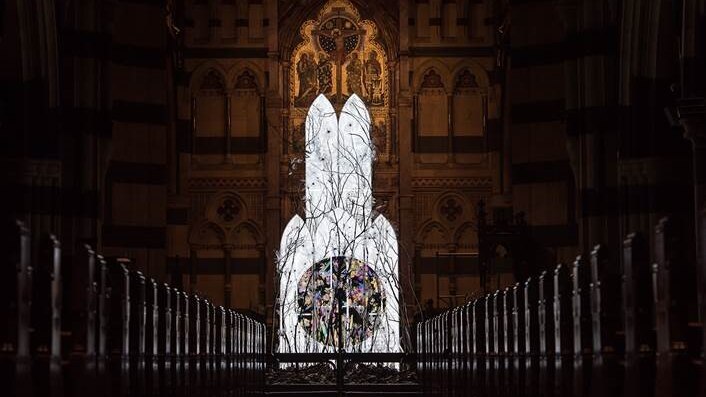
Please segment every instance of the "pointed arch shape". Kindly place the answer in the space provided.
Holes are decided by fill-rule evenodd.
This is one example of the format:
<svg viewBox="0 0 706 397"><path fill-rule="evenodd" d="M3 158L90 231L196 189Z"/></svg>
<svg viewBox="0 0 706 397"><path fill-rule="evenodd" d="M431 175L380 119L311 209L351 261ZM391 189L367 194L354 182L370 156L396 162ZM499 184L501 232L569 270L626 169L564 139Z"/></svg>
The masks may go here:
<svg viewBox="0 0 706 397"><path fill-rule="evenodd" d="M234 90L238 78L246 71L252 73L255 78L257 86L257 90L260 95L264 95L266 91L265 82L265 75L260 65L248 60L240 60L235 63L236 64L227 71L227 84L229 90Z"/></svg>
<svg viewBox="0 0 706 397"><path fill-rule="evenodd" d="M423 243L426 238L428 234L432 229L437 228L441 231L445 241L449 241L449 229L436 219L430 219L426 221L419 227L417 235L415 239L418 243Z"/></svg>
<svg viewBox="0 0 706 397"><path fill-rule="evenodd" d="M478 87L479 89L486 90L491 86L490 81L488 73L483 66L473 60L467 59L456 64L452 70L451 75L450 74L452 83L455 87L459 76L463 71L467 69L471 71L477 79Z"/></svg>
<svg viewBox="0 0 706 397"><path fill-rule="evenodd" d="M461 237L466 231L470 229L470 230L475 231L477 236L477 229L476 224L472 221L465 221L455 228L453 235L453 243L458 244Z"/></svg>
<svg viewBox="0 0 706 397"><path fill-rule="evenodd" d="M192 224L188 233L188 243L192 246L201 247L210 246L209 242L202 240L201 233L208 232L214 233L218 239L218 245L223 245L226 241L226 231L218 224L207 219L203 219L193 224Z"/></svg>
<svg viewBox="0 0 706 397"><path fill-rule="evenodd" d="M430 59L423 62L419 65L414 67L413 84L412 88L415 93L421 92L422 88L422 83L425 75L431 70L433 70L438 73L441 77L442 82L444 86L444 90L448 93L453 91L453 84L450 80L451 71L449 70L447 66L438 60L434 59Z"/></svg>
<svg viewBox="0 0 706 397"><path fill-rule="evenodd" d="M194 69L194 70L191 74L189 82L189 92L193 95L197 93L200 89L200 84L208 73L212 70L216 71L221 77L224 84L224 90L228 90L229 86L228 73L221 64L212 60L204 62Z"/></svg>
<svg viewBox="0 0 706 397"><path fill-rule="evenodd" d="M258 245L264 243L263 234L262 230L256 222L251 219L247 219L242 221L237 224L227 232L226 238L226 242L230 244L234 244L238 242L235 239L237 234L240 230L245 229L249 231Z"/></svg>

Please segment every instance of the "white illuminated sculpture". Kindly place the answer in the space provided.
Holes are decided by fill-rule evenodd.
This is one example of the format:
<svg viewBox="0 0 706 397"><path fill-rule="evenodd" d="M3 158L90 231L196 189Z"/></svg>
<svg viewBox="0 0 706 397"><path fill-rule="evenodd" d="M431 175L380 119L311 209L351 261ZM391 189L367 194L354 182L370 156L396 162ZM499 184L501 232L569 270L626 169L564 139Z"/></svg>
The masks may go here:
<svg viewBox="0 0 706 397"><path fill-rule="evenodd" d="M332 104L321 94L310 107L305 124L306 147L305 198L305 220L296 214L284 229L278 259L278 274L280 278L279 310L280 322L278 352L335 352L340 346L349 352L400 352L398 253L396 234L384 215L373 213L372 182L373 147L370 137L370 116L362 100L355 93L346 102L338 119ZM343 340L339 345L339 334Z"/></svg>

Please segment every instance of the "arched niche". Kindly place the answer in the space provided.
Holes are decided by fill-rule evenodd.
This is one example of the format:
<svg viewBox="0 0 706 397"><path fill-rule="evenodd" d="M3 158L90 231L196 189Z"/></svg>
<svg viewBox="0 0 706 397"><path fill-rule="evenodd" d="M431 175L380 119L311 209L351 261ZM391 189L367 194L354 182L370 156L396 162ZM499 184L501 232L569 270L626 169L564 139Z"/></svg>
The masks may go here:
<svg viewBox="0 0 706 397"><path fill-rule="evenodd" d="M226 231L221 226L214 222L207 220L203 220L195 224L190 228L188 241L191 246L198 249L212 248L216 249L222 246L226 240Z"/></svg>
<svg viewBox="0 0 706 397"><path fill-rule="evenodd" d="M246 220L239 223L229 230L226 239L229 245L231 245L236 252L234 252L234 256L245 257L259 257L263 242L262 239L262 234L257 225L251 220Z"/></svg>
<svg viewBox="0 0 706 397"><path fill-rule="evenodd" d="M255 71L249 68L244 68L234 77L232 93L230 97L230 117L231 125L230 132L232 153L244 155L235 157L236 162L256 162L258 157L251 157L264 150L263 140L264 132L264 97L261 93L261 84Z"/></svg>
<svg viewBox="0 0 706 397"><path fill-rule="evenodd" d="M419 229L417 236L416 241L421 244L421 255L424 257L431 257L435 256L437 251L445 251L448 244L450 242L448 229L441 223L435 220L427 220Z"/></svg>
<svg viewBox="0 0 706 397"><path fill-rule="evenodd" d="M463 252L467 253L472 252L477 252L478 248L478 244L477 225L471 221L465 222L456 228L453 240L457 248L457 252Z"/></svg>
<svg viewBox="0 0 706 397"><path fill-rule="evenodd" d="M453 135L451 144L452 150L456 155L456 161L463 162L477 162L481 160L479 156L487 151L485 133L490 112L488 96L489 83L487 74L480 65L470 60L457 65L452 75L453 81L453 94L451 108Z"/></svg>
<svg viewBox="0 0 706 397"><path fill-rule="evenodd" d="M226 95L228 90L226 82L226 76L222 69L215 65L206 65L195 72L191 82L192 106L192 119L194 127L192 145L193 154L198 156L198 162L208 164L218 163L222 162L224 153L225 136L227 129L227 121L226 112L227 102Z"/></svg>
<svg viewBox="0 0 706 397"><path fill-rule="evenodd" d="M448 85L445 81L443 71L436 67L430 67L421 73L421 78L415 98L416 130L416 151L422 153L431 153L435 154L448 153L449 149L449 122L447 117L439 116L449 114L449 100L447 92ZM446 157L435 159L435 161L445 161Z"/></svg>
<svg viewBox="0 0 706 397"><path fill-rule="evenodd" d="M464 138L471 137L479 137L483 136L484 130L484 124L487 104L484 99L479 83L479 79L473 71L469 68L464 68L455 75L454 84L453 107L453 121L454 137L459 144L468 144L470 140ZM462 149L464 145L454 145L455 148Z"/></svg>

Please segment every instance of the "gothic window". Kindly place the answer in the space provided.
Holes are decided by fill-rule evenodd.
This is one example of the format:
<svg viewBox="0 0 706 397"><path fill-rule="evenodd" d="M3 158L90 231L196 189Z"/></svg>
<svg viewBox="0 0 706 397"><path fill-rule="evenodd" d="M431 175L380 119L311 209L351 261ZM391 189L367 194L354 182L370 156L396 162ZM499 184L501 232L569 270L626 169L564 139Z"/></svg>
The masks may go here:
<svg viewBox="0 0 706 397"><path fill-rule="evenodd" d="M257 80L255 74L251 71L246 69L236 78L234 89L230 111L231 117L231 137L232 141L231 146L233 153L257 153L263 148L260 141L263 115L262 114L263 108L262 103L263 99L259 93Z"/></svg>
<svg viewBox="0 0 706 397"><path fill-rule="evenodd" d="M453 151L461 153L478 153L484 150L483 132L484 112L484 106L483 98L479 89L477 78L473 72L469 69L464 69L456 77L453 100Z"/></svg>
<svg viewBox="0 0 706 397"><path fill-rule="evenodd" d="M449 112L447 95L442 77L438 71L432 68L425 71L422 80L418 95L417 112L418 120L417 127L418 143L417 148L419 152L434 153L446 153L448 150L448 140L449 128L448 116Z"/></svg>
<svg viewBox="0 0 706 397"><path fill-rule="evenodd" d="M223 159L226 128L226 98L225 94L226 90L225 80L222 74L215 69L209 69L198 84L194 99L194 108L195 126L193 148L194 154L199 155L199 163L219 163Z"/></svg>

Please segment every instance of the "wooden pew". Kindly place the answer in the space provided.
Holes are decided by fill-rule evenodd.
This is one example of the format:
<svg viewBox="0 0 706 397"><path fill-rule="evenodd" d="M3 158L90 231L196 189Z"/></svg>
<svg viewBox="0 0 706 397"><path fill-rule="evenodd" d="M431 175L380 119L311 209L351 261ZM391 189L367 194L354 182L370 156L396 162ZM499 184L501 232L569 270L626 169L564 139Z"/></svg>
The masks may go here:
<svg viewBox="0 0 706 397"><path fill-rule="evenodd" d="M156 337L156 342L157 348L156 353L158 385L158 395L174 394L174 346L175 334L174 310L178 310L176 307L176 300L173 300L174 295L173 290L168 284L158 284L157 299L159 303L158 310L158 317L159 331Z"/></svg>
<svg viewBox="0 0 706 397"><path fill-rule="evenodd" d="M148 396L155 396L159 394L160 387L159 380L159 361L162 356L159 351L159 341L160 333L164 339L164 330L160 326L160 317L159 288L157 283L154 279L150 278L146 280L146 307L145 342L145 394Z"/></svg>
<svg viewBox="0 0 706 397"><path fill-rule="evenodd" d="M617 359L622 355L624 338L620 338L624 328L621 320L620 305L613 304L621 299L621 290L620 269L610 257L604 245L596 245L591 253L591 273L590 293L592 350L593 356L591 366L591 382L593 395L599 396L619 394L623 382L616 381L614 374L621 370Z"/></svg>
<svg viewBox="0 0 706 397"><path fill-rule="evenodd" d="M179 300L181 303L182 313L181 330L182 332L179 345L183 347L180 358L177 362L178 367L177 374L177 382L181 385L179 394L184 396L189 395L192 385L191 373L192 349L192 314L191 307L192 297L183 292L179 294Z"/></svg>
<svg viewBox="0 0 706 397"><path fill-rule="evenodd" d="M656 334L656 364L657 370L655 388L656 395L695 395L697 386L696 377L690 375L695 370L690 361L694 352L690 347L690 332L691 315L696 312L695 275L695 268L689 265L685 257L684 243L677 224L669 218L662 218L655 228L653 276L653 287Z"/></svg>
<svg viewBox="0 0 706 397"><path fill-rule="evenodd" d="M130 372L130 391L131 395L146 395L146 390L145 370L146 338L147 306L146 301L146 280L143 274L139 271L130 271L130 334L129 338Z"/></svg>
<svg viewBox="0 0 706 397"><path fill-rule="evenodd" d="M186 374L188 385L188 390L191 395L198 395L202 382L202 367L201 363L202 345L202 322L201 299L195 295L189 296L189 352L188 367L186 370Z"/></svg>
<svg viewBox="0 0 706 397"><path fill-rule="evenodd" d="M95 286L97 294L97 341L95 367L95 377L93 377L93 371L89 370L87 378L88 388L89 391L97 391L101 389L96 385L104 385L108 383L108 377L107 367L109 356L109 347L111 304L110 306L111 291L108 264L103 255L96 255L95 260ZM94 360L86 361L92 365ZM96 329L94 328L89 325L89 329ZM96 316L95 312L92 316Z"/></svg>
<svg viewBox="0 0 706 397"><path fill-rule="evenodd" d="M553 310L554 364L553 372L554 388L555 395L569 395L571 392L571 367L575 352L574 348L575 344L572 323L572 303L571 280L571 273L568 267L563 264L558 264L553 271L553 288L552 292Z"/></svg>
<svg viewBox="0 0 706 397"><path fill-rule="evenodd" d="M263 390L265 363L265 327L263 323L198 298L189 296L134 271L130 259L112 258L107 261L86 245L80 246L72 266L62 266L62 248L57 238L51 234L35 245L37 256L32 260L30 234L21 222L4 223L5 237L1 244L3 265L0 269L0 314L6 319L0 330L0 368L3 379L7 380L5 393L14 396L77 396L88 395L119 396L232 395L236 392L249 393ZM63 312L62 301L68 302ZM195 313L189 316L190 305Z"/></svg>
<svg viewBox="0 0 706 397"><path fill-rule="evenodd" d="M61 270L61 245L54 235L49 234L43 237L40 243L39 256L33 266L34 273L32 283L32 301L30 327L30 344L32 368L33 391L35 395L56 396L63 395L61 359L61 313L62 309Z"/></svg>
<svg viewBox="0 0 706 397"><path fill-rule="evenodd" d="M649 250L646 239L638 233L632 233L627 236L623 243L622 262L622 303L625 339L624 345L625 363L625 371L623 391L626 397L634 397L647 395L654 390L655 372L653 366L654 362L655 340L653 321L654 316L653 311L652 278L649 257Z"/></svg>
<svg viewBox="0 0 706 397"><path fill-rule="evenodd" d="M130 276L127 266L129 260L119 259L113 259L108 264L108 271L110 294L110 301L107 348L108 352L106 374L106 382L101 383L103 395L120 396L131 396L131 340L131 321Z"/></svg>
<svg viewBox="0 0 706 397"><path fill-rule="evenodd" d="M543 271L538 278L537 312L538 322L539 346L539 364L537 382L539 395L552 395L555 389L550 376L550 364L553 364L555 348L554 326L553 295L553 283L550 275L547 271Z"/></svg>
<svg viewBox="0 0 706 397"><path fill-rule="evenodd" d="M524 344L525 366L525 394L528 396L535 396L538 392L537 385L539 373L539 361L540 353L539 343L540 339L539 332L539 314L538 310L539 306L539 286L538 279L534 278L530 278L525 281L523 291L524 325Z"/></svg>

